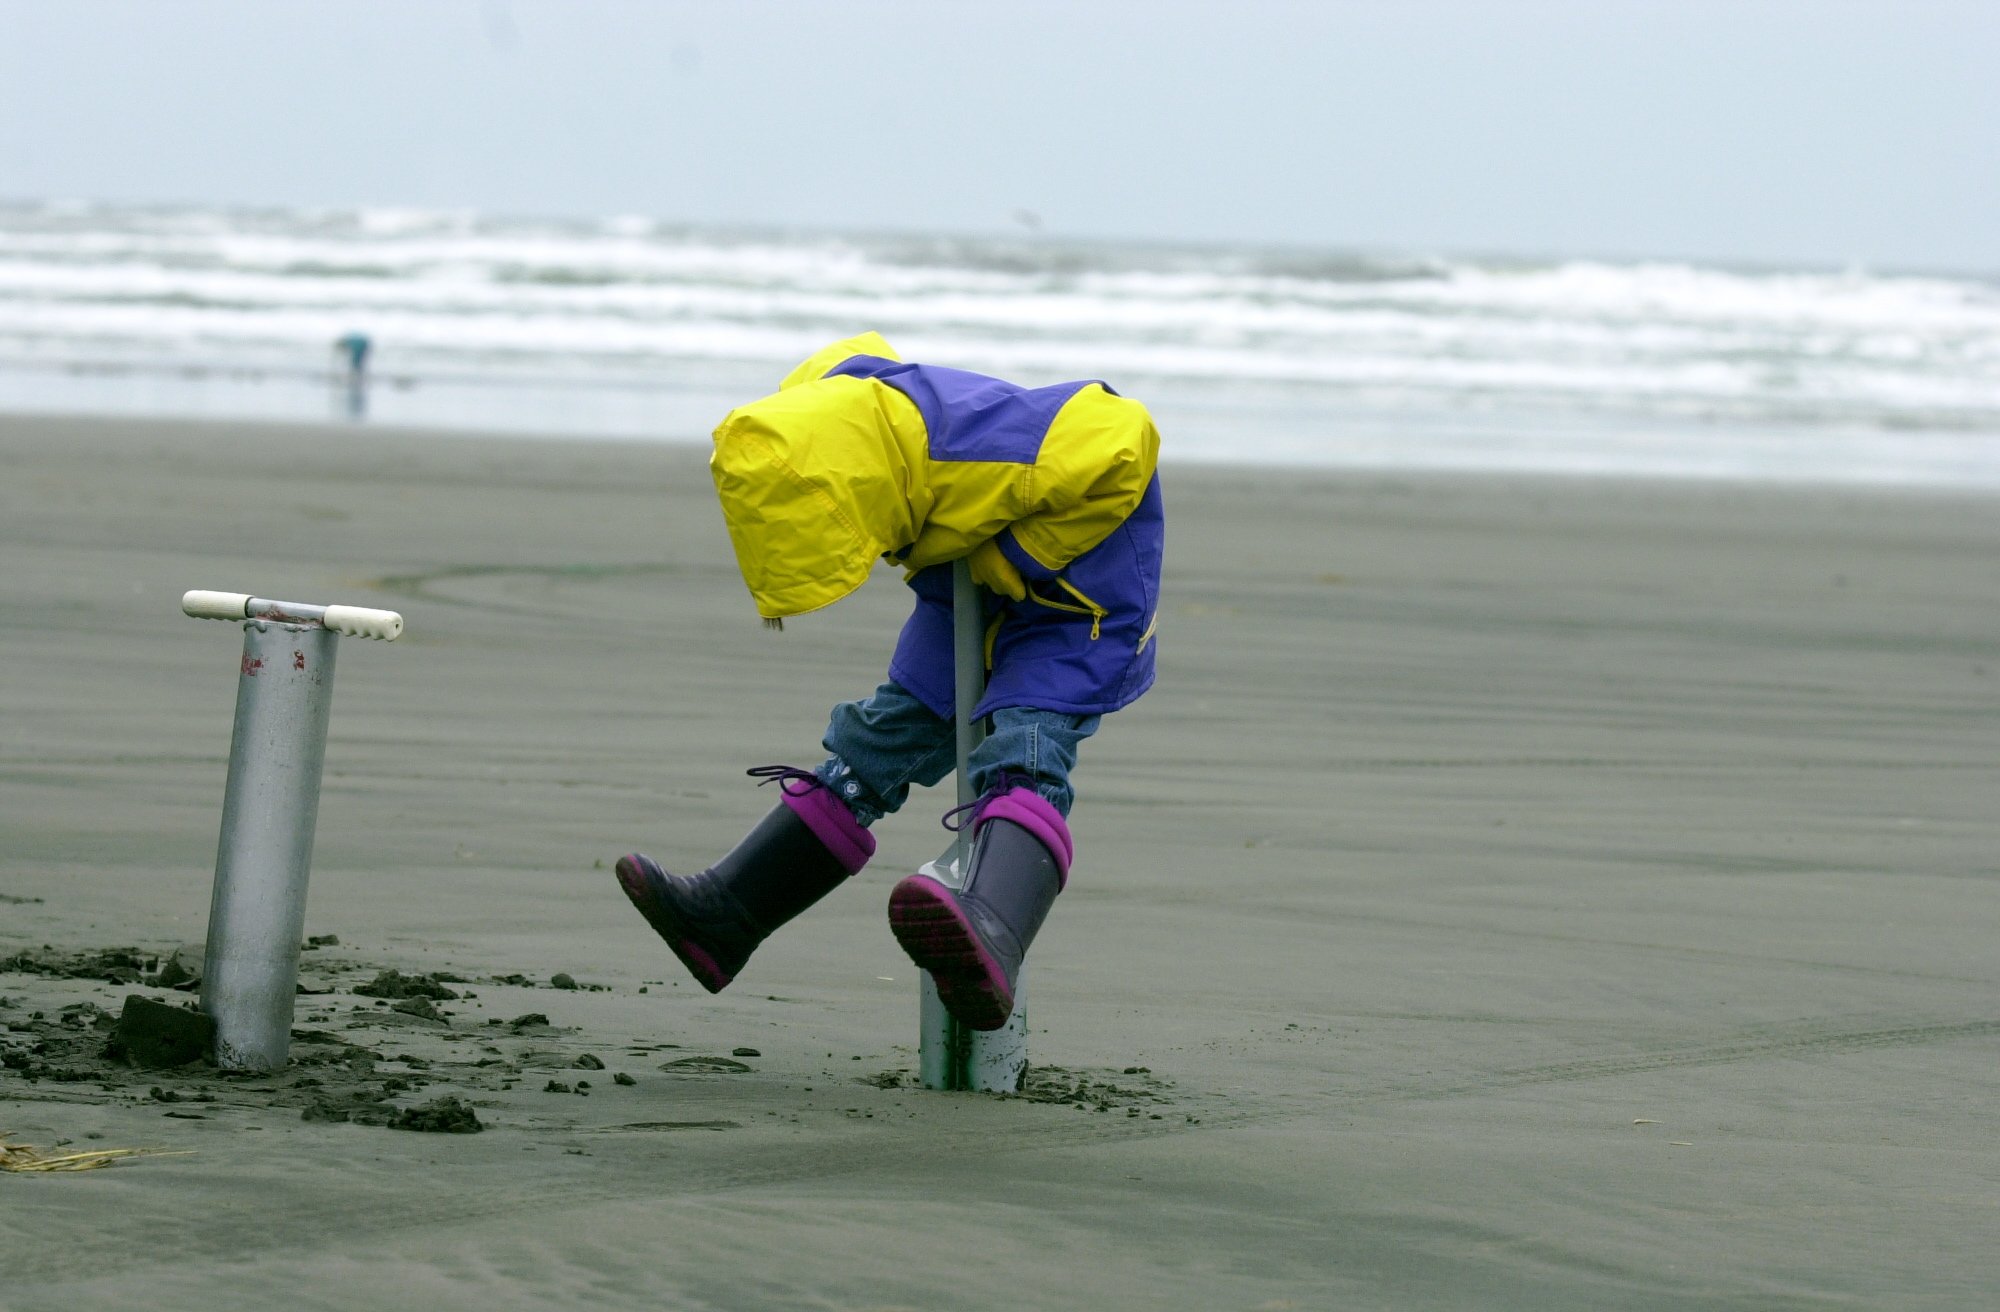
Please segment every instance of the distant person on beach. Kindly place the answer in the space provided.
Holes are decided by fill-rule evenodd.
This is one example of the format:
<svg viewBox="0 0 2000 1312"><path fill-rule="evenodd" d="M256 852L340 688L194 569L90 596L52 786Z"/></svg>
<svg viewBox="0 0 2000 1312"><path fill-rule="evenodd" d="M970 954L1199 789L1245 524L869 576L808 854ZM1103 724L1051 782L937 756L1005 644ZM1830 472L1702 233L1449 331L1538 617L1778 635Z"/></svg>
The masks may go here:
<svg viewBox="0 0 2000 1312"><path fill-rule="evenodd" d="M363 418L366 410L367 368L372 343L368 336L358 332L349 332L336 340L333 347L336 359L336 369L344 369L346 411L350 418Z"/></svg>
<svg viewBox="0 0 2000 1312"><path fill-rule="evenodd" d="M880 558L902 566L917 598L881 685L868 697L834 706L823 744L830 756L814 770L773 764L748 771L784 794L735 849L698 875L674 876L644 854L620 858L615 871L626 894L705 989L721 991L766 937L862 868L876 848L868 827L904 804L911 784L936 785L955 767L951 561L968 558L985 603L989 683L975 712L992 730L970 759L977 802L945 817L974 831L969 870L959 890L919 872L900 881L889 898L890 927L915 964L931 973L946 1010L972 1029L1000 1029L1011 1015L1021 961L1068 876L1073 850L1067 823L1078 744L1152 685L1164 522L1157 467L1159 436L1146 408L1093 381L1030 389L966 371L902 362L885 340L871 332L827 347L793 370L777 393L732 411L716 430L711 468L741 572L767 627L832 604L859 588Z"/></svg>

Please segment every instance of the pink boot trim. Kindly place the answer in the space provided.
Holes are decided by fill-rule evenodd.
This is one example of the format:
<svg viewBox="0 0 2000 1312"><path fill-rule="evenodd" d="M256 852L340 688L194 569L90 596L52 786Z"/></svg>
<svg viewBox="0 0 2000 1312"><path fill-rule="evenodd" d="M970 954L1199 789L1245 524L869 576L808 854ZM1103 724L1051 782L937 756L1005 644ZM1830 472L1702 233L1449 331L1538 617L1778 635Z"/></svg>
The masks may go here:
<svg viewBox="0 0 2000 1312"><path fill-rule="evenodd" d="M850 875L859 871L876 851L876 841L871 833L859 824L847 807L825 787L805 785L802 792L792 792L788 782L784 785L784 803L811 831Z"/></svg>
<svg viewBox="0 0 2000 1312"><path fill-rule="evenodd" d="M975 829L994 819L1004 819L1018 825L1033 835L1047 848L1057 865L1060 878L1058 892L1066 887L1069 868L1073 859L1073 841L1063 816L1053 805L1030 788L1015 787L984 805L979 811Z"/></svg>

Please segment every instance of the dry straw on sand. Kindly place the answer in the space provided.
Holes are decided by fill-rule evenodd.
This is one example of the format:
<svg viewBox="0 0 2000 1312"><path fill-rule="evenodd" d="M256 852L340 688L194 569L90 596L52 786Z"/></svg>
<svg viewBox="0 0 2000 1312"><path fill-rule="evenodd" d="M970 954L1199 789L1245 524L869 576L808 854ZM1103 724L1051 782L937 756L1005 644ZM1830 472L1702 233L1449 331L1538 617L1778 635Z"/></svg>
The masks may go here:
<svg viewBox="0 0 2000 1312"><path fill-rule="evenodd" d="M117 1148L56 1155L51 1155L31 1146L9 1142L11 1135L0 1131L0 1171L15 1172L61 1172L91 1170L107 1166L118 1159L141 1156L174 1155L190 1155L190 1150L169 1150L146 1148Z"/></svg>

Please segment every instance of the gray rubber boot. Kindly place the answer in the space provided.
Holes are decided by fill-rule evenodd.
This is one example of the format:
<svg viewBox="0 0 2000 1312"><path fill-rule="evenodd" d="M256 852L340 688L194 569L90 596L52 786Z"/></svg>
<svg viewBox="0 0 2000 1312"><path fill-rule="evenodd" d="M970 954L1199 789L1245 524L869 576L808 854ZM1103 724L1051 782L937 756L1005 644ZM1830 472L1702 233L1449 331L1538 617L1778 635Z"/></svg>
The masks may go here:
<svg viewBox="0 0 2000 1312"><path fill-rule="evenodd" d="M705 989L714 994L730 984L762 941L865 865L875 850L875 840L811 772L783 766L753 768L749 774L780 783L784 797L728 855L694 876L674 876L645 854L626 855L615 864L616 876L627 897Z"/></svg>
<svg viewBox="0 0 2000 1312"><path fill-rule="evenodd" d="M1003 1027L1012 1013L1020 968L1029 948L1067 878L1074 847L1061 813L1029 788L1015 787L982 800L975 815L973 848L964 887L955 890L931 876L917 873L900 881L891 894L888 913L893 934L915 964L932 975L941 1002L952 1016L972 1029L988 1031Z"/></svg>

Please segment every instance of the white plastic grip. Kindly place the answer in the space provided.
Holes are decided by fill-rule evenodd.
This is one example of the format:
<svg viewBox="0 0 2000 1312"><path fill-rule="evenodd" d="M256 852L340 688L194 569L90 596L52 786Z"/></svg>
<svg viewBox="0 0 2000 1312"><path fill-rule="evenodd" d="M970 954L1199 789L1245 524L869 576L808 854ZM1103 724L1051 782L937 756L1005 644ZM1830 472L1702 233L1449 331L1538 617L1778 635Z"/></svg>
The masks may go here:
<svg viewBox="0 0 2000 1312"><path fill-rule="evenodd" d="M204 590L193 590L184 594L182 607L189 617L241 622L250 617L250 608L256 604L259 616L289 623L319 623L325 628L343 636L392 641L402 635L404 619L398 612L344 605L322 607L260 600L251 595Z"/></svg>
<svg viewBox="0 0 2000 1312"><path fill-rule="evenodd" d="M230 621L240 621L246 618L251 595L205 590L191 590L184 594L182 605L184 613L190 617Z"/></svg>
<svg viewBox="0 0 2000 1312"><path fill-rule="evenodd" d="M331 605L326 608L322 621L323 626L344 636L393 641L403 632L404 618L397 612L343 605Z"/></svg>

